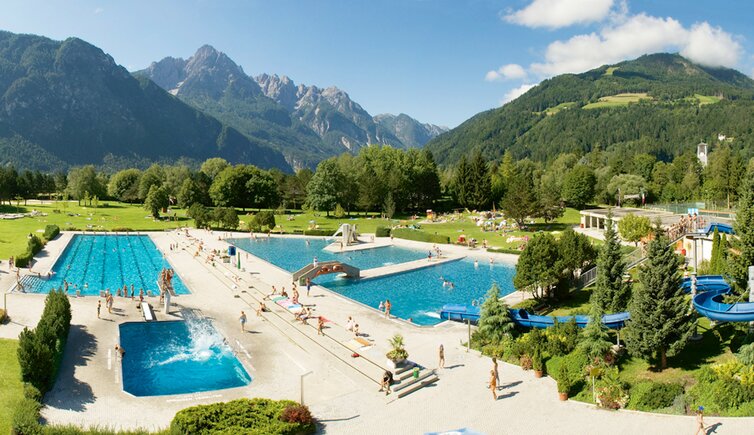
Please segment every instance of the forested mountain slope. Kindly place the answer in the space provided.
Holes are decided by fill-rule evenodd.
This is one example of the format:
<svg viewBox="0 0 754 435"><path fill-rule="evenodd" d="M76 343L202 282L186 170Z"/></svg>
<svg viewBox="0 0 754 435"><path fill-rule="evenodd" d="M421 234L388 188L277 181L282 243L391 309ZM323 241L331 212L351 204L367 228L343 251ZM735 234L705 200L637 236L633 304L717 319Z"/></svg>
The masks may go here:
<svg viewBox="0 0 754 435"><path fill-rule="evenodd" d="M650 153L662 159L669 159L703 140L709 141L721 133L732 139L733 147L747 150L746 154L754 154L754 133L751 128L754 117L754 81L740 72L731 69L702 67L676 54L654 54L612 65L608 65L580 74L565 74L544 81L517 99L499 108L477 114L456 128L435 138L426 145L440 163L453 164L463 155L477 148L488 158L497 159L508 149L516 157L547 161L564 152L583 154L595 149L612 150L628 153Z"/></svg>
<svg viewBox="0 0 754 435"><path fill-rule="evenodd" d="M0 164L11 163L17 167L50 171L87 163L101 164L116 161L124 165L139 164L145 161L173 161L183 158L199 161L216 156L235 163L250 163L267 168L274 167L290 170L282 154L244 135L180 101L149 80L135 78L100 49L77 38L70 38L61 42L38 36L0 32Z"/></svg>

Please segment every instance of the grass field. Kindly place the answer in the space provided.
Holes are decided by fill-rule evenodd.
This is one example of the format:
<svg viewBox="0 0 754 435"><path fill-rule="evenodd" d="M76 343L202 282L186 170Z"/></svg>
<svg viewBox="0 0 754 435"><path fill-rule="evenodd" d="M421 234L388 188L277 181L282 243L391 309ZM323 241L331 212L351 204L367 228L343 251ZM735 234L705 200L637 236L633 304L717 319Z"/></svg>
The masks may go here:
<svg viewBox="0 0 754 435"><path fill-rule="evenodd" d="M161 230L191 223L183 211L177 211L178 221L155 221L141 205L135 205L113 202L102 202L99 208L77 206L77 202L59 203L47 201L43 203L30 203L26 206L19 207L4 205L0 208L0 213L30 212L35 210L48 215L0 221L0 258L6 259L10 256L15 256L25 251L27 243L27 236L31 233L40 235L46 224L56 224L63 230L70 228L81 230L91 229L96 230L110 230L114 228L129 228L135 230Z"/></svg>
<svg viewBox="0 0 754 435"><path fill-rule="evenodd" d="M616 107L625 106L631 103L636 103L642 100L650 100L654 99L646 93L623 93L619 94L600 98L598 102L588 104L582 107L584 109L592 109Z"/></svg>
<svg viewBox="0 0 754 435"><path fill-rule="evenodd" d="M562 110L566 110L574 107L578 104L575 102L565 102L553 107L546 109L544 112L546 115L551 116L556 114Z"/></svg>
<svg viewBox="0 0 754 435"><path fill-rule="evenodd" d="M22 253L26 248L28 233L40 234L46 224L57 224L63 230L74 228L78 230L90 229L99 231L126 228L136 231L158 231L182 226L193 225L193 221L185 216L185 210L171 210L170 215L175 212L176 220L154 220L141 206L114 202L104 203L98 208L78 206L75 202L61 203L47 202L18 207L3 206L0 211L4 213L39 211L48 215L1 221L0 227L0 258L4 259ZM425 231L449 236L454 241L462 232L469 238L473 237L480 241L487 239L491 247L511 249L517 247L521 242L506 242L507 237L531 235L538 231L563 231L566 227L579 224L579 212L574 209L566 209L564 216L549 224L545 224L540 219L526 231L515 231L502 236L498 233L484 232L470 219L469 214L463 214L461 218L453 222L422 224L421 229ZM287 215L276 215L277 229L289 233L305 230L314 225L319 229L335 232L342 223L357 224L361 233L373 233L378 226L406 225L419 222L407 219L381 219L378 214L353 214L349 217L337 218L321 212L289 211ZM239 211L239 219L245 223L250 218L246 215L254 211ZM423 215L418 220L425 219ZM246 228L242 222L241 228Z"/></svg>
<svg viewBox="0 0 754 435"><path fill-rule="evenodd" d="M699 106L710 104L714 104L719 102L723 99L721 97L704 95L696 94L692 97L688 97L684 100L691 101L696 101Z"/></svg>
<svg viewBox="0 0 754 435"><path fill-rule="evenodd" d="M15 403L22 398L23 394L22 384L20 380L20 370L17 358L17 340L0 339L0 434L6 434L10 433L12 414L15 407Z"/></svg>

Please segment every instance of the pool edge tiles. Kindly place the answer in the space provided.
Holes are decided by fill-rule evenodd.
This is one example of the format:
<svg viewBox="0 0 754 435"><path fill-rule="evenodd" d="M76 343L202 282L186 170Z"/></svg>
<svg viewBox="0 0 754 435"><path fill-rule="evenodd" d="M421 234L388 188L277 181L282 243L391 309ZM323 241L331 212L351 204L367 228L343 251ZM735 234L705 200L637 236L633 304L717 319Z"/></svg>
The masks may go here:
<svg viewBox="0 0 754 435"><path fill-rule="evenodd" d="M174 267L148 234L141 233L127 234L102 234L72 233L50 267L52 275L44 278L29 275L27 293L44 294L55 288L63 288L63 280L69 283L68 293L83 296L96 296L109 288L113 294L124 285L133 286L137 296L142 287L146 295L149 290L154 294L159 294L157 283L160 268L169 268L175 271ZM192 293L176 272L172 280L176 295L187 295ZM111 269L114 264L117 269L117 274Z"/></svg>
<svg viewBox="0 0 754 435"><path fill-rule="evenodd" d="M251 384L253 379L246 367L230 347L225 337L208 318L189 319L183 320L175 320L156 322L125 322L118 325L119 341L125 352L121 361L122 391L135 397L169 396L191 394L245 387Z"/></svg>

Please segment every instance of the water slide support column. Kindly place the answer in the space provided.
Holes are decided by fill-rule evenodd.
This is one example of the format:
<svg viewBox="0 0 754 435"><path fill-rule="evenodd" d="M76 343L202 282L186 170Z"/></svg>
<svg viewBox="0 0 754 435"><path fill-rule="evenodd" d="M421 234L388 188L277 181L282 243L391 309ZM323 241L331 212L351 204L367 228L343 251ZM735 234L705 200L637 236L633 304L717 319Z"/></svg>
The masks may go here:
<svg viewBox="0 0 754 435"><path fill-rule="evenodd" d="M749 298L749 302L754 302L754 266L748 266L748 276ZM750 333L754 332L754 321L749 323L749 331Z"/></svg>

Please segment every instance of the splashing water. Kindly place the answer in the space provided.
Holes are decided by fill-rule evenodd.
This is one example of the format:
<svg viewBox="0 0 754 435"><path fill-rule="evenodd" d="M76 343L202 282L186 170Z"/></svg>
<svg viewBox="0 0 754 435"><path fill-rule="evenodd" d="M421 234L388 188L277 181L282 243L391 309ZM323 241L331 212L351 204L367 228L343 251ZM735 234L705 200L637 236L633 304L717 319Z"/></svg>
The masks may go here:
<svg viewBox="0 0 754 435"><path fill-rule="evenodd" d="M181 361L190 361L201 362L213 359L219 359L228 354L232 354L232 350L225 339L222 337L212 325L210 321L196 316L188 315L185 322L188 330L189 339L188 343L171 340L155 354L153 359L147 365L147 367L162 366Z"/></svg>

